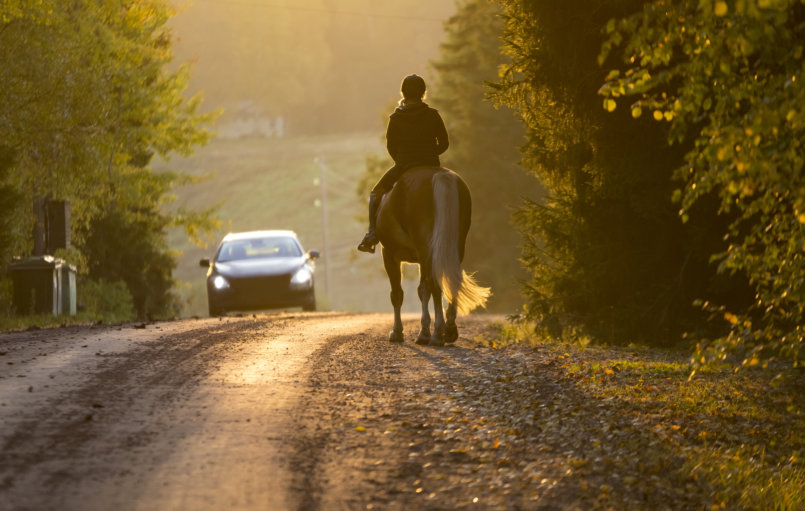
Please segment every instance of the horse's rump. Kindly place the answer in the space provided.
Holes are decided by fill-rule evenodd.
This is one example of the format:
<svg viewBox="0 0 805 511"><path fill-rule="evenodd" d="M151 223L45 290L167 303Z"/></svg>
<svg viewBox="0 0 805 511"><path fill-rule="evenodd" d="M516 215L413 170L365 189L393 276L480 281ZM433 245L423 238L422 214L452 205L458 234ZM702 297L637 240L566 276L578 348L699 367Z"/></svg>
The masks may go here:
<svg viewBox="0 0 805 511"><path fill-rule="evenodd" d="M471 275L466 274L461 267L471 215L471 200L468 188L459 175L447 169L435 167L418 167L407 170L381 205L378 224L378 235L385 249L391 251L398 260L419 263L424 271L429 271L434 281L443 291L449 302L455 303L460 313L464 314L479 306L483 306L491 291L477 285Z"/></svg>
<svg viewBox="0 0 805 511"><path fill-rule="evenodd" d="M411 263L421 263L426 260L427 250L422 250L429 242L433 226L434 208L432 189L432 176L440 171L440 167L414 167L406 171L398 180L392 190L383 197L378 214L377 234L383 246L393 251L399 260Z"/></svg>

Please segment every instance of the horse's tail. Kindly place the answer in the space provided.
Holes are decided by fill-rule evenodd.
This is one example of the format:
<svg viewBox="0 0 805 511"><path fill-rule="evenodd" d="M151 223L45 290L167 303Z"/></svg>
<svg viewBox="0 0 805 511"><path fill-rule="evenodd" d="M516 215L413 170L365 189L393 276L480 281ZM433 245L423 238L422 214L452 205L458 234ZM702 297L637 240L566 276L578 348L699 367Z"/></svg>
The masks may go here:
<svg viewBox="0 0 805 511"><path fill-rule="evenodd" d="M460 232L460 202L458 186L458 176L451 172L441 171L434 174L432 183L435 213L434 226L430 244L432 275L435 281L441 288L448 302L455 303L460 314L465 314L478 307L483 307L491 293L490 289L478 285L472 276L462 270L459 254L459 244L464 241Z"/></svg>

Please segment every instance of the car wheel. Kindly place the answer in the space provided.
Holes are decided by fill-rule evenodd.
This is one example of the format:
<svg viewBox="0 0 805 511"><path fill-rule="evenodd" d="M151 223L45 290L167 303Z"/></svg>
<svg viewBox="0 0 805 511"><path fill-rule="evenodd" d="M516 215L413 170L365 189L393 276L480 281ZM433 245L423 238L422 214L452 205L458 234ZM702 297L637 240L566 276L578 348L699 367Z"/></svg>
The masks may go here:
<svg viewBox="0 0 805 511"><path fill-rule="evenodd" d="M216 317L221 316L223 311L212 302L209 302L209 316L212 317Z"/></svg>
<svg viewBox="0 0 805 511"><path fill-rule="evenodd" d="M315 295L311 294L310 298L302 305L303 311L316 311L316 302Z"/></svg>

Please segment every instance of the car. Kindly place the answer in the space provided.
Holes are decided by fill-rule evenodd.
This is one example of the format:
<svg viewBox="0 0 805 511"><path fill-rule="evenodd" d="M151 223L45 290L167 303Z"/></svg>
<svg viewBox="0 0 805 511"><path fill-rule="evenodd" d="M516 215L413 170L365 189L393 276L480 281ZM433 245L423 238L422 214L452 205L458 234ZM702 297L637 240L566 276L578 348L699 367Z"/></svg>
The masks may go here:
<svg viewBox="0 0 805 511"><path fill-rule="evenodd" d="M270 230L233 233L227 234L218 246L213 260L205 258L200 260L200 266L208 268L206 282L209 312L210 316L219 316L228 311L241 311L277 308L300 307L306 311L316 311L316 304L314 283L315 261L321 255L316 249L305 252L296 234L289 230Z"/></svg>

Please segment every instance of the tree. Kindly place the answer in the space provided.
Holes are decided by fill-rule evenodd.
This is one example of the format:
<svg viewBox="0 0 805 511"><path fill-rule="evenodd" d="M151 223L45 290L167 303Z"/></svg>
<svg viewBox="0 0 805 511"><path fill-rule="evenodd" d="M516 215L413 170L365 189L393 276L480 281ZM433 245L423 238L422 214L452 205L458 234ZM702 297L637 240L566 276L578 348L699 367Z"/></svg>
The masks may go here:
<svg viewBox="0 0 805 511"><path fill-rule="evenodd" d="M682 218L687 221L692 210L708 199L716 198L719 215L728 219L717 234L727 241L714 257L721 273L745 276L751 284L753 300L739 308L723 302L704 303L730 331L711 343L705 339L699 346L696 361L723 360L732 352L742 353L743 365L756 365L781 356L798 366L805 338L805 185L803 177L805 138L805 91L801 85L805 68L805 4L799 0L690 0L677 2L649 1L642 10L627 17L614 16L606 25L607 39L600 59L617 56L602 92L606 109L624 108L640 121L646 116L669 128L669 142L694 141L674 174L683 187L675 194Z"/></svg>
<svg viewBox="0 0 805 511"><path fill-rule="evenodd" d="M0 261L9 261L13 254L11 250L20 222L20 215L21 197L15 187L9 185L9 175L14 163L14 152L0 143ZM12 296L10 280L5 278L4 274L0 272L0 316L12 310Z"/></svg>
<svg viewBox="0 0 805 511"><path fill-rule="evenodd" d="M691 305L695 297L717 297L739 302L745 299L745 287L739 279L719 278L709 263L709 255L721 248L718 222L713 207L704 200L690 215L692 220L683 226L676 213L679 208L671 200L673 170L682 164L685 146L667 147L665 126L642 119L634 122L629 111L608 112L602 108L598 89L607 76L597 60L606 35L602 32L609 19L623 17L640 9L641 0L613 0L554 2L546 0L502 0L506 19L505 50L512 62L503 68L496 94L497 100L518 110L528 129L522 164L544 184L548 194L543 202L532 202L518 212L517 219L523 236L524 261L532 276L527 284L528 314L543 332L554 335L579 335L622 343L640 341L656 344L679 343L682 331L702 327L705 316Z"/></svg>
<svg viewBox="0 0 805 511"><path fill-rule="evenodd" d="M525 197L536 198L539 192L537 181L523 172L517 164L520 157L517 145L524 141L524 129L515 114L507 108L497 108L485 97L489 91L486 83L497 79L498 68L507 61L500 52L504 25L499 5L488 0L467 0L459 3L456 14L445 23L445 39L441 45L441 57L433 64L438 78L432 88L432 104L441 111L450 135L450 147L443 157L443 164L458 171L472 190L473 206L472 227L469 234L465 266L478 272L478 278L494 290L487 307L494 311L515 312L523 305L518 279L525 279L527 275L519 268L519 235L511 220L512 211Z"/></svg>
<svg viewBox="0 0 805 511"><path fill-rule="evenodd" d="M10 171L12 169L14 161L14 153L7 147L0 145L0 261L8 260L12 254L10 250L17 230L16 227L19 219L18 210L21 205L20 195L14 187L8 184Z"/></svg>
<svg viewBox="0 0 805 511"><path fill-rule="evenodd" d="M164 232L170 221L150 207L139 210L126 210L118 208L104 215L93 218L83 236L82 247L89 256L87 260L88 272L94 280L112 282L123 281L131 294L134 311L138 318L158 317L170 317L179 313L180 305L172 290L174 282L171 274L177 265L174 256L167 246Z"/></svg>
<svg viewBox="0 0 805 511"><path fill-rule="evenodd" d="M35 195L71 200L75 243L83 251L69 255L81 261L103 260L84 236L102 218L132 218L129 214L149 217L149 225L182 224L191 232L214 223L209 211L194 215L170 214L164 211L172 187L188 180L176 172L156 175L147 167L154 154L167 158L174 152L187 154L211 137L207 130L214 116L198 114L200 96L186 100L183 95L190 72L186 65L169 72L167 68L172 59L170 32L164 26L174 12L167 0L143 0L139 2L87 0L60 2L53 0L15 0L0 7L0 82L0 137L18 154L13 185L29 204ZM160 237L149 236L152 250L143 252L161 260L168 254ZM16 254L25 253L31 244L25 236L16 235L12 247ZM166 282L160 280L155 296L164 295ZM142 313L161 314L161 306ZM111 231L104 233L109 240L118 233ZM118 281L129 269L121 267ZM28 232L33 219L26 215Z"/></svg>

